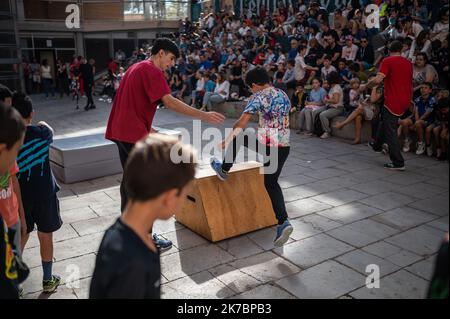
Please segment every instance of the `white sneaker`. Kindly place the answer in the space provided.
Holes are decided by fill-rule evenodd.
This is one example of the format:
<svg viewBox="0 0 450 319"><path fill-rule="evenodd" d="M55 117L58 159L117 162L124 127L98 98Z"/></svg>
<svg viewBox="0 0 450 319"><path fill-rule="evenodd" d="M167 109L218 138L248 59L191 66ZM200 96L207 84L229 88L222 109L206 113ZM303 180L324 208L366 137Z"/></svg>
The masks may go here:
<svg viewBox="0 0 450 319"><path fill-rule="evenodd" d="M330 138L330 137L329 133L326 132L324 133L319 137L322 139L326 139Z"/></svg>
<svg viewBox="0 0 450 319"><path fill-rule="evenodd" d="M433 150L432 146L428 146L426 149L427 155L428 157L432 157L433 155Z"/></svg>
<svg viewBox="0 0 450 319"><path fill-rule="evenodd" d="M438 148L436 151L436 157L439 158L442 156L442 149Z"/></svg>
<svg viewBox="0 0 450 319"><path fill-rule="evenodd" d="M405 139L404 142L403 148L403 152L407 153L408 152L410 151L410 147L411 141L409 139Z"/></svg>
<svg viewBox="0 0 450 319"><path fill-rule="evenodd" d="M417 145L416 155L421 155L425 153L426 147L424 142L418 142Z"/></svg>

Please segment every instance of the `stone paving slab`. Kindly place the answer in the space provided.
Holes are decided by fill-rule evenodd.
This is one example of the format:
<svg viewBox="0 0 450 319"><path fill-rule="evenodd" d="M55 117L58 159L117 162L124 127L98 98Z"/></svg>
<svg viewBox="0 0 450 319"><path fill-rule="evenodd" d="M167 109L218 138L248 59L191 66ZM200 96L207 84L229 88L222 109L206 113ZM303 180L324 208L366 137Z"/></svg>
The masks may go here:
<svg viewBox="0 0 450 319"><path fill-rule="evenodd" d="M276 253L302 268L308 268L327 260L343 254L355 248L331 237L325 234L318 234L318 235L288 244L281 248L274 249Z"/></svg>
<svg viewBox="0 0 450 319"><path fill-rule="evenodd" d="M233 290L227 287L217 279L212 276L209 272L203 271L203 272L187 277L182 278L162 285L161 290L161 298L170 299L221 299L229 297L234 294Z"/></svg>
<svg viewBox="0 0 450 319"><path fill-rule="evenodd" d="M382 211L378 209L357 202L355 203L347 204L318 212L318 214L339 222L345 224L351 223L366 218L382 213Z"/></svg>
<svg viewBox="0 0 450 319"><path fill-rule="evenodd" d="M267 282L282 278L300 271L300 268L283 258L282 258L271 252L266 252L264 253L252 256L232 262L230 265L251 276L262 282Z"/></svg>
<svg viewBox="0 0 450 319"><path fill-rule="evenodd" d="M268 284L262 285L248 291L233 297L230 299L295 299L295 297L287 292L283 290L278 287Z"/></svg>
<svg viewBox="0 0 450 319"><path fill-rule="evenodd" d="M371 289L364 287L350 293L351 296L358 299L422 299L426 296L426 292L428 288L428 283L427 281L404 270L401 270L397 272L381 279L380 282L380 288L373 288Z"/></svg>
<svg viewBox="0 0 450 319"><path fill-rule="evenodd" d="M399 234L390 238L386 239L387 242L403 248L416 253L423 256L433 254L437 252L440 244L444 237L444 232L432 227L423 225Z"/></svg>
<svg viewBox="0 0 450 319"><path fill-rule="evenodd" d="M372 220L366 219L349 224L332 230L327 232L327 234L335 238L357 247L362 247L385 238L390 236L398 232L396 229L390 227Z"/></svg>
<svg viewBox="0 0 450 319"><path fill-rule="evenodd" d="M337 298L347 293L360 287L365 284L365 277L347 267L337 263L334 261L327 261L303 271L298 274L285 278L276 282L277 284L296 296L301 299L312 299Z"/></svg>

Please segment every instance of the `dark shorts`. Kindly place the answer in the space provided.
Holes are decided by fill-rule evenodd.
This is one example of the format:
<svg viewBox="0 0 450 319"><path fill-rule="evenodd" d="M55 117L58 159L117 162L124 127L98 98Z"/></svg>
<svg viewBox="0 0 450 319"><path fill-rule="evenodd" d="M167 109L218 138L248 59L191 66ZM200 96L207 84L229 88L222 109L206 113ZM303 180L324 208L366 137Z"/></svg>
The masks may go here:
<svg viewBox="0 0 450 319"><path fill-rule="evenodd" d="M59 201L55 193L53 196L46 200L33 201L28 203L24 202L23 204L24 206L25 216L27 227L27 233L32 232L35 228L35 224L39 232L47 233L51 233L56 231L61 228L63 223L60 216L60 210Z"/></svg>

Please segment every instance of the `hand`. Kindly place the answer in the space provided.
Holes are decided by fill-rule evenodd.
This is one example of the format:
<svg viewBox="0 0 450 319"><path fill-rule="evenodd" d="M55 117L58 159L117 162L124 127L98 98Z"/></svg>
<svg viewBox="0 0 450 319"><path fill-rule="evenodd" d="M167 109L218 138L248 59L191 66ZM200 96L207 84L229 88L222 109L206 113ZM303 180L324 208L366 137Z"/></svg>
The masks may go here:
<svg viewBox="0 0 450 319"><path fill-rule="evenodd" d="M203 120L211 124L221 124L224 122L225 118L225 116L217 112L204 112L202 119Z"/></svg>
<svg viewBox="0 0 450 319"><path fill-rule="evenodd" d="M226 143L227 145L226 140L223 140L222 142L218 144L218 148L222 150L224 150L226 147Z"/></svg>

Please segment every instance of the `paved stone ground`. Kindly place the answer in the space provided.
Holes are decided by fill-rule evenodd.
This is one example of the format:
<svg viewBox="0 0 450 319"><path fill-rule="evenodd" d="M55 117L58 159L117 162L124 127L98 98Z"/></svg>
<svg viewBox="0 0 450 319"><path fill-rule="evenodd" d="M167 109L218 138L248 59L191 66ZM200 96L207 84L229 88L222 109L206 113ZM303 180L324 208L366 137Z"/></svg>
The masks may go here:
<svg viewBox="0 0 450 319"><path fill-rule="evenodd" d="M315 138L305 139L293 134L292 139L292 151L280 179L291 220L295 229L287 245L275 250L273 246L274 228L266 229L214 244L208 242L172 219L157 223L155 230L174 242L174 248L162 254L162 298L423 298L426 293L440 242L449 227L449 165L426 157L406 154L408 171L404 172L389 172L380 167L387 160L383 155L375 154L365 145L355 146L334 138L325 141ZM62 190L59 195L64 226L55 235L55 255L54 272L62 276L64 283L52 296L41 294L42 275L37 237L33 233L24 253L24 259L32 269L31 274L24 286L26 298L87 298L97 250L104 231L119 215L119 186L121 174L69 185L61 184ZM44 120L54 127L57 137L87 134L104 130L111 105L99 102L95 111L76 110L69 99L48 101L34 96L36 120ZM155 125L169 128L184 127L192 130L192 122L167 110L158 110ZM379 265L381 278L379 289L366 289L366 267L370 264ZM81 279L77 288L70 282L73 264L79 268ZM233 121L228 119L225 125L230 126Z"/></svg>

